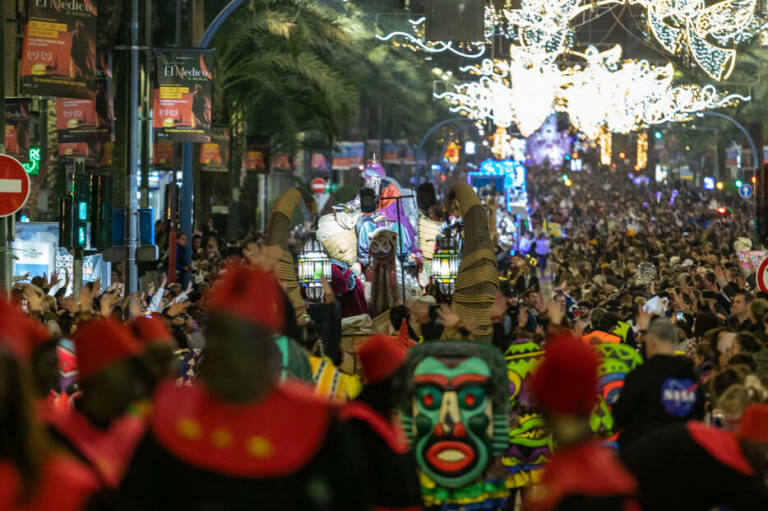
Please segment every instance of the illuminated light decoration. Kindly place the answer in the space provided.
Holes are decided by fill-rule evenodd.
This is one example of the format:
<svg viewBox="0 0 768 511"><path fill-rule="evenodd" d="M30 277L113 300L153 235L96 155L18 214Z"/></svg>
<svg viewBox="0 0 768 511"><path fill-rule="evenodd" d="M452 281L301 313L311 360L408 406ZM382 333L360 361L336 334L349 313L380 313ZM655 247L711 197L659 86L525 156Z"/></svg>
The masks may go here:
<svg viewBox="0 0 768 511"><path fill-rule="evenodd" d="M504 127L498 126L493 136L493 143L491 151L496 159L502 160L510 157L512 153L511 138Z"/></svg>
<svg viewBox="0 0 768 511"><path fill-rule="evenodd" d="M612 161L612 134L604 129L598 136L598 145L600 148L600 165L611 165Z"/></svg>
<svg viewBox="0 0 768 511"><path fill-rule="evenodd" d="M691 56L696 63L708 76L718 81L727 79L733 71L737 51L733 47L738 44L747 41L766 28L765 23L754 15L758 0L727 0L707 6L704 0L629 0L630 4L640 4L646 9L648 25L651 33L666 51L674 55Z"/></svg>
<svg viewBox="0 0 768 511"><path fill-rule="evenodd" d="M31 175L38 175L40 168L41 152L41 148L37 146L31 146L28 153L29 163L23 163L22 166L27 173Z"/></svg>
<svg viewBox="0 0 768 511"><path fill-rule="evenodd" d="M638 133L637 140L636 148L637 158L636 169L638 170L646 168L648 161L648 135L647 131L642 131Z"/></svg>
<svg viewBox="0 0 768 511"><path fill-rule="evenodd" d="M331 261L322 244L314 238L310 238L305 244L302 251L298 257L298 280L304 288L308 299L315 302L322 301L324 294L322 281L330 281L332 277Z"/></svg>
<svg viewBox="0 0 768 511"><path fill-rule="evenodd" d="M434 253L432 263L433 279L443 295L450 296L453 294L456 279L461 261L461 257L457 242L449 233L441 238Z"/></svg>
<svg viewBox="0 0 768 511"><path fill-rule="evenodd" d="M480 77L476 80L455 85L453 92L434 93L435 99L447 100L451 112L463 114L474 120L489 122L504 128L515 125L523 136L527 137L534 133L555 109L555 101L562 86L563 77L557 66L543 62L543 53L526 51L518 47L512 47L510 60L498 60L484 59L479 66L464 67L460 70Z"/></svg>
<svg viewBox="0 0 768 511"><path fill-rule="evenodd" d="M424 36L426 17L422 17L414 20L408 20L413 33L401 31L393 32L383 36L376 34L376 39L386 42L391 40L394 46L399 47L403 46L415 51L424 51L430 53L436 53L449 52L461 57L470 59L479 58L485 54L486 48L484 42L470 43L461 43L455 44L450 41L426 41ZM486 27L488 22L486 11ZM398 42L401 38L404 42Z"/></svg>
<svg viewBox="0 0 768 511"><path fill-rule="evenodd" d="M444 154L444 158L451 164L456 165L460 160L460 152L461 148L459 144L454 141L447 144Z"/></svg>
<svg viewBox="0 0 768 511"><path fill-rule="evenodd" d="M619 152L619 155L618 155L621 160L622 158L622 160L626 158L626 153L622 152Z"/></svg>
<svg viewBox="0 0 768 511"><path fill-rule="evenodd" d="M703 181L703 185L704 189L708 190L712 190L715 189L715 182L714 178L710 177L704 177Z"/></svg>
<svg viewBox="0 0 768 511"><path fill-rule="evenodd" d="M524 137L529 137L539 128L550 114L556 111L567 112L572 125L592 140L596 140L602 131L625 134L654 125L688 120L701 111L733 105L751 98L737 94L720 95L713 85L703 86L691 85L671 86L675 71L671 63L661 67L649 65L648 61L621 60L622 47L617 45L601 53L591 45L584 53L570 52L585 60L585 65L562 69L548 60L547 54L539 50L512 47L509 60L484 59L479 65L463 67L459 70L477 76L477 80L460 83L451 91L434 94L434 98L447 101L452 112L462 114L479 123L492 123L498 127L506 128L515 125Z"/></svg>
<svg viewBox="0 0 768 511"><path fill-rule="evenodd" d="M491 185L500 193L504 195L507 211L514 214L526 214L529 207L526 182L526 169L520 162L512 160L504 160L500 161L489 159L482 162L478 170L467 172L467 183L477 189Z"/></svg>

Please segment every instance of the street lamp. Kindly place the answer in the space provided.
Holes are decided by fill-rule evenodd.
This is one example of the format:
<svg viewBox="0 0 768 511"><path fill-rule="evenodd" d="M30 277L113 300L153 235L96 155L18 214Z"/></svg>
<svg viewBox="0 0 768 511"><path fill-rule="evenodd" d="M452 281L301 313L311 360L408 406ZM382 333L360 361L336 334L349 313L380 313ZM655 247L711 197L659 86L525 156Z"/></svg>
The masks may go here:
<svg viewBox="0 0 768 511"><path fill-rule="evenodd" d="M313 237L307 241L298 257L298 274L299 282L306 288L306 295L309 300L315 302L321 301L324 297L324 293L322 284L323 280L330 281L332 277L332 272L331 261L327 253L320 242Z"/></svg>
<svg viewBox="0 0 768 511"><path fill-rule="evenodd" d="M454 293L455 280L458 274L461 257L456 240L449 233L441 238L434 254L432 264L434 281L443 295L450 296Z"/></svg>

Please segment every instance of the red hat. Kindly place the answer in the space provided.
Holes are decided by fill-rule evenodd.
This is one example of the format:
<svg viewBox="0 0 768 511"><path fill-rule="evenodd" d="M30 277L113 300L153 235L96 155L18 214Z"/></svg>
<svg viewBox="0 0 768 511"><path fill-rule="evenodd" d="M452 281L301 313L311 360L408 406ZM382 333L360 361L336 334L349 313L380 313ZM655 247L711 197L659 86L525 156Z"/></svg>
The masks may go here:
<svg viewBox="0 0 768 511"><path fill-rule="evenodd" d="M78 368L78 379L82 381L91 375L115 363L128 358L141 355L141 347L136 339L127 327L118 322L111 319L95 319L80 326L73 337Z"/></svg>
<svg viewBox="0 0 768 511"><path fill-rule="evenodd" d="M597 402L598 365L599 361L594 349L581 341L569 335L559 335L549 340L546 345L544 359L532 377L532 390L540 406L544 409L555 413L578 415L589 415Z"/></svg>
<svg viewBox="0 0 768 511"><path fill-rule="evenodd" d="M0 343L16 357L20 358L24 358L28 357L32 350L36 347L52 337L49 331L38 322L28 317L20 308L5 300L0 300L0 315L3 319L0 329Z"/></svg>
<svg viewBox="0 0 768 511"><path fill-rule="evenodd" d="M207 301L208 310L216 310L236 315L246 321L268 329L274 332L280 332L284 324L284 296L279 283L273 275L262 270L249 268L239 265L232 265L212 288Z"/></svg>
<svg viewBox="0 0 768 511"><path fill-rule="evenodd" d="M742 417L738 433L738 437L744 440L762 443L768 443L768 404L753 404L747 407Z"/></svg>
<svg viewBox="0 0 768 511"><path fill-rule="evenodd" d="M139 316L129 323L129 327L142 345L147 345L155 343L173 344L173 336L166 327L162 320L154 314L150 316Z"/></svg>
<svg viewBox="0 0 768 511"><path fill-rule="evenodd" d="M393 374L405 361L407 353L398 339L390 336L378 335L374 335L359 348L358 355L361 362L365 382L369 384L378 382L384 380Z"/></svg>

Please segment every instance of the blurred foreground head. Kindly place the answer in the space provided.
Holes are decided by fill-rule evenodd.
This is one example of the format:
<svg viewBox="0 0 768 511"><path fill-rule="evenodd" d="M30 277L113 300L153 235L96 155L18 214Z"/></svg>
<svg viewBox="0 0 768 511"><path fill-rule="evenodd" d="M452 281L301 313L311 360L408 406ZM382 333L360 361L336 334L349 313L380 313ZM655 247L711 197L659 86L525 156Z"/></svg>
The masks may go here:
<svg viewBox="0 0 768 511"><path fill-rule="evenodd" d="M148 370L145 362L141 357L141 347L137 339L126 326L112 319L96 319L81 325L73 337L78 365L78 378L83 392L77 406L95 426L106 427L114 420L125 414L132 403L149 396Z"/></svg>
<svg viewBox="0 0 768 511"><path fill-rule="evenodd" d="M556 440L562 444L570 444L578 442L590 436L589 417L597 402L598 374L599 361L594 349L580 340L568 335L559 335L548 340L545 350L544 360L533 375L532 388L537 401L549 421Z"/></svg>
<svg viewBox="0 0 768 511"><path fill-rule="evenodd" d="M285 298L279 283L271 273L239 265L230 267L212 288L207 301L209 315L206 332L206 342L201 370L201 378L209 390L225 401L234 402L248 402L257 400L276 383L281 365L280 353L274 341L274 334L281 332L285 323Z"/></svg>

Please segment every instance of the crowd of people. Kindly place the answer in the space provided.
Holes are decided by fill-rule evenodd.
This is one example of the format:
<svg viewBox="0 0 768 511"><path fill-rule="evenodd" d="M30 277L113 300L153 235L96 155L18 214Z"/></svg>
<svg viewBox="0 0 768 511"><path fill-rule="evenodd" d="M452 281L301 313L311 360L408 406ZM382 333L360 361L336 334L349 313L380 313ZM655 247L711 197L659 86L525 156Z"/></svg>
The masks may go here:
<svg viewBox="0 0 768 511"><path fill-rule="evenodd" d="M380 332L344 348L342 332L356 325L342 319L338 304L366 277L346 269L324 284L324 302L312 304L305 316L297 315L281 267L281 254L258 232L227 245L210 223L190 240L178 237L176 276L147 272L145 292L125 295L118 265L108 287L94 281L67 297L68 279L20 276L0 310L0 510L38 510L423 509L419 471L397 416L409 382L405 367L411 346L436 339L476 340L482 320L468 316L429 285L423 295L395 305ZM566 184L554 170L529 171L530 216L521 225L516 247L495 247L499 281L484 315L491 316L490 342L503 353L522 338L535 342L545 353L529 389L554 438L554 455L539 481L503 502L506 509L579 510L651 510L768 509L768 293L759 291L750 207L737 194L704 190L691 183L641 184L609 169L573 175ZM619 435L614 445L594 438L589 417L598 399L598 344L626 345L640 354L644 362L628 374L611 411ZM443 211L458 211L448 190ZM356 313L368 306L355 294Z"/></svg>

